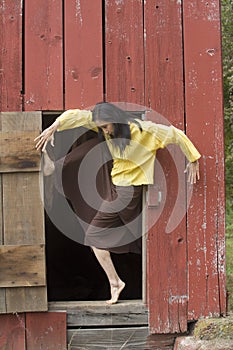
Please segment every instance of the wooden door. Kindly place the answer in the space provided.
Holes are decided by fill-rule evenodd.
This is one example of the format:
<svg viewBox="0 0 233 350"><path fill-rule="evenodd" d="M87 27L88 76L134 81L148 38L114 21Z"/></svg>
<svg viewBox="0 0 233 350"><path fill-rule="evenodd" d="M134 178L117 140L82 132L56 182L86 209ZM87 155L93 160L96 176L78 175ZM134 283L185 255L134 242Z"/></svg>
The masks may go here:
<svg viewBox="0 0 233 350"><path fill-rule="evenodd" d="M186 331L187 327L187 249L185 204L186 204L185 178L184 174L185 164L185 158L178 148L172 146L158 152L155 168L155 186L149 186L148 193L148 214L147 223L148 227L147 258L148 275L147 280L148 304L150 312L150 327L152 333L170 333ZM180 129L185 130L184 108L183 73L182 29L181 3L161 0L156 2L149 0L145 5L145 31L146 35L145 44L145 78L146 103L151 110L147 112L147 119L167 125L172 124Z"/></svg>
<svg viewBox="0 0 233 350"><path fill-rule="evenodd" d="M148 118L156 121L167 120L187 133L202 155L200 162L201 179L192 189L185 186L184 163L175 149L159 152L155 172L156 187L149 188L148 203L148 222L149 226L147 263L148 269L148 301L151 333L178 332L187 330L187 322L205 316L225 314L226 310L224 234L224 156L223 133L222 88L221 63L220 16L219 1L201 3L192 0L183 2L157 1L155 6L153 1L147 0L145 6L145 23L146 41L145 45L146 69L146 104L161 114L163 118L155 113L148 113ZM172 230L168 230L172 217L176 224ZM161 192L161 203L154 199Z"/></svg>
<svg viewBox="0 0 233 350"><path fill-rule="evenodd" d="M33 140L38 134L41 129L41 112L1 112L0 118L0 232L0 313L6 313L32 311L42 311L47 310L47 300L45 266L44 214L42 200L43 185L40 174L40 154L35 149Z"/></svg>
<svg viewBox="0 0 233 350"><path fill-rule="evenodd" d="M224 182L224 128L223 105L221 46L221 31L220 0L202 3L188 0L184 4L184 43L186 110L187 133L195 139L202 155L201 168L202 179L195 189L187 216L188 238L188 251L189 263L188 267L189 279L189 295L188 316L189 320L196 319L202 316L224 315L226 311L225 258L225 231L224 227L225 217Z"/></svg>

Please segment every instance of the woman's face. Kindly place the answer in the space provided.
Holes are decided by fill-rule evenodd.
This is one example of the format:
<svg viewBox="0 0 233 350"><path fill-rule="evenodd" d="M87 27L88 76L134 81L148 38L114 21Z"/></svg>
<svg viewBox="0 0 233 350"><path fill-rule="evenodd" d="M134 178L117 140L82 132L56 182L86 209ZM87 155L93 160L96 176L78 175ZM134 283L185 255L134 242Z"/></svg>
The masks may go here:
<svg viewBox="0 0 233 350"><path fill-rule="evenodd" d="M100 121L96 122L97 126L102 129L103 133L109 135L109 136L113 136L114 130L113 123L107 123L104 121L98 120Z"/></svg>

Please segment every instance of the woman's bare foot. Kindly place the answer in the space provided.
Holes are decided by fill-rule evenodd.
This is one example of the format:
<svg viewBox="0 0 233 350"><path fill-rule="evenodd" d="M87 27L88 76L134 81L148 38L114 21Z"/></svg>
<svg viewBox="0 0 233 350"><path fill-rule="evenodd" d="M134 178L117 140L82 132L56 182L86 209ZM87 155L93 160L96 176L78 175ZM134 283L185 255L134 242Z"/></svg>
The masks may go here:
<svg viewBox="0 0 233 350"><path fill-rule="evenodd" d="M111 288L111 299L106 301L107 304L111 305L117 303L117 302L119 298L120 294L124 288L125 287L125 283L122 281L120 281L118 285L112 285Z"/></svg>
<svg viewBox="0 0 233 350"><path fill-rule="evenodd" d="M52 174L54 172L55 168L54 162L50 159L48 155L46 150L43 150L43 172L44 176L48 176Z"/></svg>

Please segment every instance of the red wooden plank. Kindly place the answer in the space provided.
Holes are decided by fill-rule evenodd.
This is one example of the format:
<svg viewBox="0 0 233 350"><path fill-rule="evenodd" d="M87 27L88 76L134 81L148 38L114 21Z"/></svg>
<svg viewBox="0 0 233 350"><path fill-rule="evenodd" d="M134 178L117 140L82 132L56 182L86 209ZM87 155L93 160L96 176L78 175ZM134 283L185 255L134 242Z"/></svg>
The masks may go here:
<svg viewBox="0 0 233 350"><path fill-rule="evenodd" d="M184 45L185 67L186 115L187 131L199 148L202 154L201 169L201 181L196 189L188 214L189 295L189 319L196 319L202 316L225 313L225 304L224 229L224 185L223 164L224 160L223 135L222 89L220 27L220 16L219 1L205 2L187 0L184 4Z"/></svg>
<svg viewBox="0 0 233 350"><path fill-rule="evenodd" d="M103 100L103 69L102 36L102 0L64 0L65 36L65 109L76 108L83 108L91 106L97 102Z"/></svg>
<svg viewBox="0 0 233 350"><path fill-rule="evenodd" d="M24 314L20 314L14 315L10 314L6 314L4 315L0 315L0 349L9 350L24 350L26 349L25 344L25 319Z"/></svg>
<svg viewBox="0 0 233 350"><path fill-rule="evenodd" d="M116 102L120 101L134 103L144 106L144 60L143 27L143 9L142 0L123 0L119 1L106 1L105 9L106 29L105 33L106 49L106 97L108 101Z"/></svg>
<svg viewBox="0 0 233 350"><path fill-rule="evenodd" d="M62 2L54 0L41 0L39 6L37 0L25 0L25 88L25 110L59 110L63 109L63 72L62 49Z"/></svg>
<svg viewBox="0 0 233 350"><path fill-rule="evenodd" d="M1 48L0 71L0 111L22 111L22 99L21 95L22 85L22 0L16 0L14 1L2 1L0 5L0 42Z"/></svg>
<svg viewBox="0 0 233 350"><path fill-rule="evenodd" d="M185 331L187 327L187 274L185 204L186 200L185 195L184 157L178 149L173 146L169 150L158 151L158 159L155 169L155 182L159 186L162 196L162 202L158 208L148 207L148 220L149 232L147 248L148 288L148 297L150 329L152 333L165 333ZM145 4L145 25L146 89L146 103L153 110L159 112L162 116L155 113L148 113L148 119L163 123L169 122L181 129L184 128L183 68L182 51L182 30L181 3L161 0L157 1L147 0Z"/></svg>
<svg viewBox="0 0 233 350"><path fill-rule="evenodd" d="M66 312L48 312L44 313L26 313L26 328L27 326L26 338L27 350L63 350L67 349L66 342Z"/></svg>

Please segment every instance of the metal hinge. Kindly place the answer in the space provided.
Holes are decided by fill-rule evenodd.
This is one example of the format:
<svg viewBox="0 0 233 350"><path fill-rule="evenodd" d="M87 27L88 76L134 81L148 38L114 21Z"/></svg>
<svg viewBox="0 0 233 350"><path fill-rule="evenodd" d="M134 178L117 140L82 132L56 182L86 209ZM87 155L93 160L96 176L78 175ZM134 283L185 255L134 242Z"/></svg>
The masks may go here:
<svg viewBox="0 0 233 350"><path fill-rule="evenodd" d="M158 207L160 204L162 200L162 193L158 185L154 184L156 185L150 185L148 186L147 195L147 201L148 207Z"/></svg>

